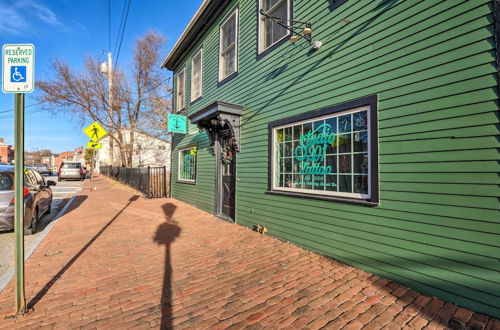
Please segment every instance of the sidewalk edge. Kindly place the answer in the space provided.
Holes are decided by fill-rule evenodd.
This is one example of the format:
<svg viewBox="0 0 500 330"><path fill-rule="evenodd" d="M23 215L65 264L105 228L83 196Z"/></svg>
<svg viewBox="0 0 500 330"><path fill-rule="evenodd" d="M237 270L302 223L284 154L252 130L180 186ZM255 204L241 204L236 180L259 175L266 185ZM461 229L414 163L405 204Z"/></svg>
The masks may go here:
<svg viewBox="0 0 500 330"><path fill-rule="evenodd" d="M58 221L64 214L73 201L75 199L76 195L70 198L70 199L65 205L57 214L54 218L45 228L42 234L34 240L32 246L26 250L24 260L26 261L32 254L55 225ZM0 295L7 285L14 276L14 269L10 267L4 275L0 276Z"/></svg>

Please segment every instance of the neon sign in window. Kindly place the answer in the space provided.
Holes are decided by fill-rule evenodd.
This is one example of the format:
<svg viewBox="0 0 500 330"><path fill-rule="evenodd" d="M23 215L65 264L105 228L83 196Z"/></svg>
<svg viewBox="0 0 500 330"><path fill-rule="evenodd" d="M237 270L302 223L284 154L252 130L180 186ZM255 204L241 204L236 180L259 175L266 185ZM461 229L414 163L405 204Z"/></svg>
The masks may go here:
<svg viewBox="0 0 500 330"><path fill-rule="evenodd" d="M367 106L276 127L273 130L273 190L278 190L320 195L326 195L366 199L370 197L370 134L369 130L370 108Z"/></svg>
<svg viewBox="0 0 500 330"><path fill-rule="evenodd" d="M194 146L189 148L179 150L178 165L178 181L192 182L193 184L196 180L196 164L197 148L198 147Z"/></svg>

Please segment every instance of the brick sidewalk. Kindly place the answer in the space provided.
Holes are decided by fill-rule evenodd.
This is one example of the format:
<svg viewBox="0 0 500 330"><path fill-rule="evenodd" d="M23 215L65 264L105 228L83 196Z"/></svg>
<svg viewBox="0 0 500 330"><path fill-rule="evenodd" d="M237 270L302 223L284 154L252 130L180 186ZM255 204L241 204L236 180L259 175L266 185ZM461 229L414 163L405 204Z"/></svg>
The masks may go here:
<svg viewBox="0 0 500 330"><path fill-rule="evenodd" d="M500 321L418 293L384 279L325 258L242 227L225 222L207 213L173 199L146 200L118 184L111 184L101 176L96 183L98 191L83 190L69 209L26 263L26 297L32 312L17 319L12 317L14 305L13 281L0 296L0 329L25 328L69 329L76 328L92 329L158 328L195 329L289 328L296 329L376 329L384 327L388 329L413 328L441 329L446 328L500 329Z"/></svg>

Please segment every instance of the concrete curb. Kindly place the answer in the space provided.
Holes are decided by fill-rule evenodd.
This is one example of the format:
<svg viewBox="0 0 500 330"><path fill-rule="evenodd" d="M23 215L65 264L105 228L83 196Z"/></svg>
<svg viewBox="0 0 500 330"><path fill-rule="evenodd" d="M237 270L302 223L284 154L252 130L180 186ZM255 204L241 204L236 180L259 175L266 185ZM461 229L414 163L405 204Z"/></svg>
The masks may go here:
<svg viewBox="0 0 500 330"><path fill-rule="evenodd" d="M65 205L57 214L54 218L45 228L42 234L34 240L30 248L25 251L25 258L24 256L25 262L30 257L43 240L48 234L58 221L64 214L75 198L77 196L72 196L68 202ZM14 276L14 269L10 267L5 274L0 277L0 295L7 285Z"/></svg>

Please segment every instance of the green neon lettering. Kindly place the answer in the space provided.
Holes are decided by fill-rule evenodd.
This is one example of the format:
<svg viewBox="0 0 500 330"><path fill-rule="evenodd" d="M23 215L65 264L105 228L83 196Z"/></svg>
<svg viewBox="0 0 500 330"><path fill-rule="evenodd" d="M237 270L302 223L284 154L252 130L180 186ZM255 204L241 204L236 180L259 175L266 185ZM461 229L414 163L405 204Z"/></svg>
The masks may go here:
<svg viewBox="0 0 500 330"><path fill-rule="evenodd" d="M295 148L294 153L295 158L300 162L300 174L315 174L324 175L331 174L332 170L332 166L320 166L319 161L323 160L325 156L327 147L335 141L336 133L331 132L332 126L326 123L320 125L313 131L308 132L306 135L301 135L299 139L299 145Z"/></svg>

